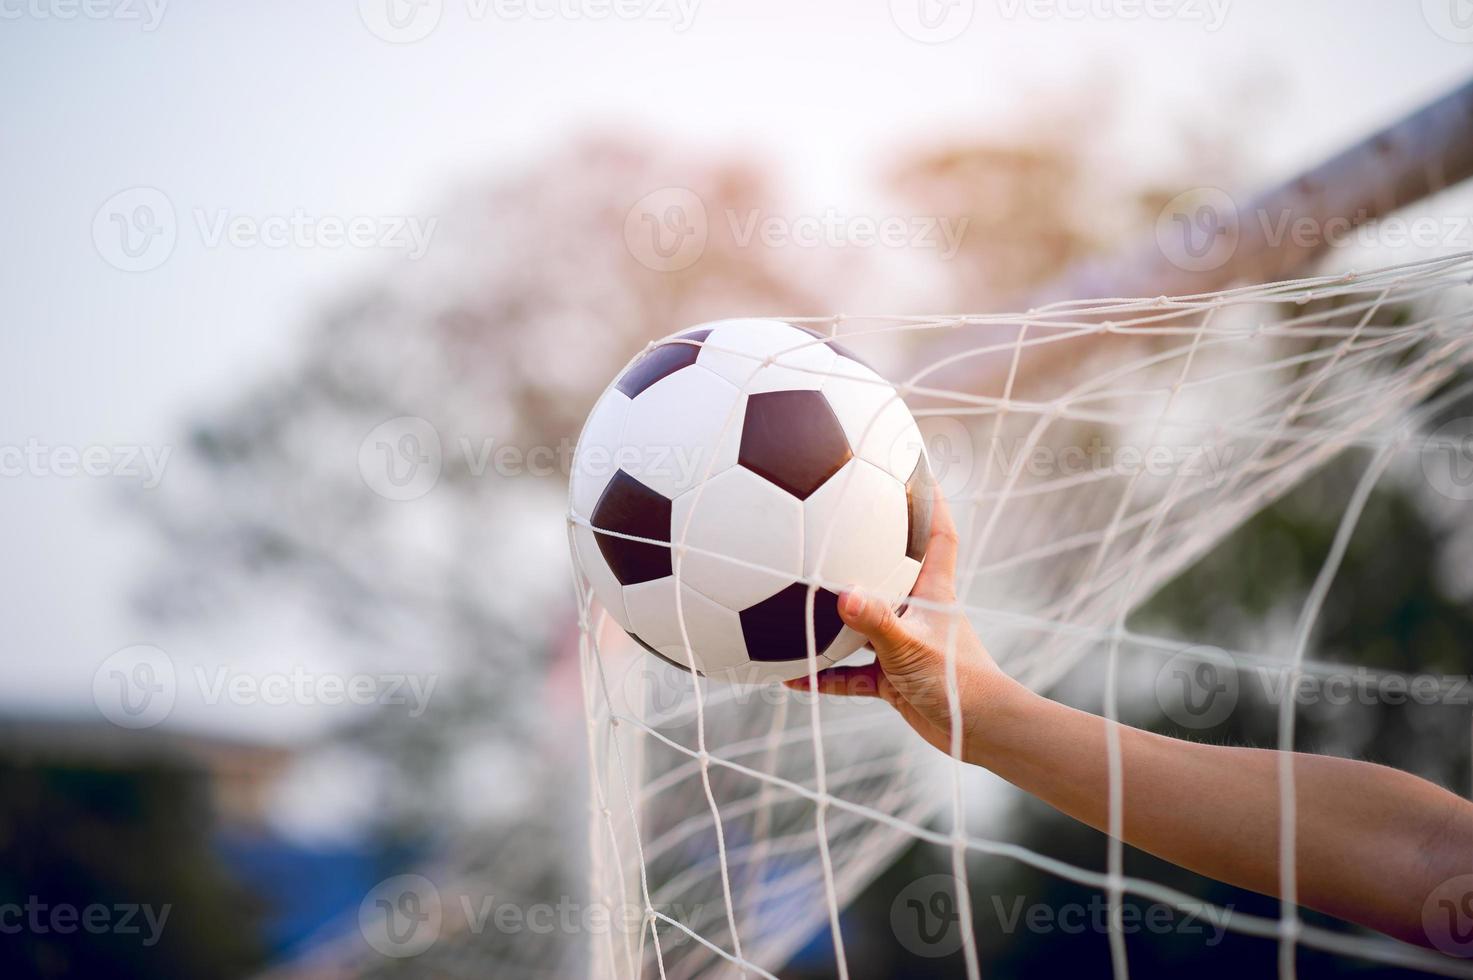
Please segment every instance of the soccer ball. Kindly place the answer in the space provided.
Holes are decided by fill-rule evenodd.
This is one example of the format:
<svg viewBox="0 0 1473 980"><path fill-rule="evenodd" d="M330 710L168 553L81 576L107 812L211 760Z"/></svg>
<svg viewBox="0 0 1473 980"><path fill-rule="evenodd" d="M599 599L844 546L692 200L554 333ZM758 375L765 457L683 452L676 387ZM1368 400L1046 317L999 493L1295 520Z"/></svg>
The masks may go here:
<svg viewBox="0 0 1473 980"><path fill-rule="evenodd" d="M915 585L929 534L933 484L919 429L894 387L839 344L805 327L767 318L712 322L658 341L631 362L596 402L575 451L570 491L572 554L604 608L644 649L676 666L730 681L765 682L806 675L811 638L819 669L836 663L865 644L861 635L843 625L837 610L838 589L857 585L899 608ZM809 620L810 583L817 583Z"/></svg>

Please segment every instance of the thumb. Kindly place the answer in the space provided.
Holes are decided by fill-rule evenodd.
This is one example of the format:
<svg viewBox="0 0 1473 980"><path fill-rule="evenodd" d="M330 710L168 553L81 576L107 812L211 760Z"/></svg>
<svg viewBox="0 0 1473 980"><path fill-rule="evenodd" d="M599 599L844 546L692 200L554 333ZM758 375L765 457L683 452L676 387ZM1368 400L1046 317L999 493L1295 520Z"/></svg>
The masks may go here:
<svg viewBox="0 0 1473 980"><path fill-rule="evenodd" d="M841 618L849 626L864 635L875 650L880 663L888 675L905 675L926 669L934 658L928 646L907 628L886 602L859 589L850 589L841 594L838 606Z"/></svg>

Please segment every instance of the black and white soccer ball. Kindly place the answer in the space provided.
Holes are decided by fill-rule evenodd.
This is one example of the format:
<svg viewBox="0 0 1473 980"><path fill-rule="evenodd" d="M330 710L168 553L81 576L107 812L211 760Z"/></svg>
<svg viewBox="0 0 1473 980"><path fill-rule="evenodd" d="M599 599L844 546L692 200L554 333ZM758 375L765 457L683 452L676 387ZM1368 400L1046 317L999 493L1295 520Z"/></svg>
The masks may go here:
<svg viewBox="0 0 1473 980"><path fill-rule="evenodd" d="M570 493L574 557L604 609L645 649L675 665L733 681L764 682L806 675L809 651L808 582L821 584L813 596L812 637L820 670L854 653L865 639L841 623L836 590L857 585L899 608L915 585L929 535L933 489L927 458L915 420L893 386L837 343L808 328L769 318L716 321L667 337L636 357L597 401L575 451Z"/></svg>

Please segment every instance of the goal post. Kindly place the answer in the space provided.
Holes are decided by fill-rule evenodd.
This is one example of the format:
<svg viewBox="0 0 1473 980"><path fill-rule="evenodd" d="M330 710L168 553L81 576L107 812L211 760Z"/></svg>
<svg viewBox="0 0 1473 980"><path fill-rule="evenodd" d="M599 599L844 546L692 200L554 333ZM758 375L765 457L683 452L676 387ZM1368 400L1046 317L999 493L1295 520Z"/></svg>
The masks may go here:
<svg viewBox="0 0 1473 980"><path fill-rule="evenodd" d="M1292 178L1235 204L1229 196L1202 201L1182 200L1179 206L1206 208L1193 215L1163 213L1163 222L1180 227L1179 218L1212 223L1194 230L1203 235L1234 235L1236 245L1222 261L1203 267L1154 240L1121 257L1086 262L1068 272L1021 305L1036 306L1060 300L1081 300L1117 296L1192 295L1220 290L1233 283L1284 281L1301 275L1332 245L1333 235L1317 234L1304 241L1278 232L1304 221L1319 229L1353 229L1441 191L1473 175L1473 84L1471 80Z"/></svg>
<svg viewBox="0 0 1473 980"><path fill-rule="evenodd" d="M1187 226L1215 242L1231 228L1234 246L1206 260L1151 243L1120 259L1081 265L1027 300L1022 311L953 316L846 316L829 321L840 335L905 334L928 360L904 388L983 455L984 472L952 500L963 534L958 601L1002 667L1033 688L1046 689L1091 655L1105 665L1105 714L1115 719L1125 657L1204 658L1203 644L1132 628L1130 613L1269 504L1347 451L1369 450L1296 626L1290 656L1259 650L1216 651L1229 661L1298 675L1334 672L1308 645L1323 597L1376 482L1411 455L1440 447L1424 430L1436 410L1473 391L1473 252L1434 256L1350 275L1305 275L1331 242L1275 241L1258 219L1364 224L1473 175L1473 82L1290 180L1227 210L1187 213ZM970 861L999 855L1106 894L1113 909L1128 895L1205 915L1228 930L1280 943L1282 970L1291 977L1296 946L1442 975L1473 976L1465 964L1381 937L1337 932L1301 922L1291 900L1274 917L1224 909L1124 871L1121 844L1112 842L1105 873L1078 867L992 835L969 810L965 767L919 743L884 703L749 692L672 671L618 636L591 630L592 601L583 582L584 671L593 784L593 894L622 896L643 906L636 934L592 946L591 976L777 976L788 956L815 935L831 934L839 976L848 976L838 912L907 847L920 841L951 857L952 888L965 911ZM1135 454L1071 466L1064 453L1100 437ZM1120 818L1121 759L1111 750L1111 826ZM980 975L976 939L959 938L968 977ZM1282 820L1293 821L1294 778L1282 775ZM1128 970L1124 938L1109 936L1117 976ZM1292 708L1281 718L1279 747L1294 745ZM1144 460L1159 455L1170 463L1157 473ZM1291 859L1281 885L1295 895Z"/></svg>

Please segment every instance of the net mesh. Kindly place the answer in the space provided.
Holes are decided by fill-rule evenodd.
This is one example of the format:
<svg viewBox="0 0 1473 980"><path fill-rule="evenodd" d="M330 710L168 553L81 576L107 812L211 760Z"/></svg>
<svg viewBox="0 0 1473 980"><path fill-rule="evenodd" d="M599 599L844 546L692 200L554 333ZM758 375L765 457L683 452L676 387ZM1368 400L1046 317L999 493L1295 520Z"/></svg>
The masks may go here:
<svg viewBox="0 0 1473 980"><path fill-rule="evenodd" d="M1102 666L1104 714L1118 717L1124 677L1178 655L1258 665L1290 677L1335 669L1313 655L1317 615L1376 482L1436 454L1465 452L1459 440L1430 434L1429 420L1471 390L1464 370L1473 352L1473 252L1388 267L1174 298L1122 298L1054 304L1019 315L793 318L858 345L897 338L929 359L897 387L918 418L960 531L959 603L1002 668L1035 690L1049 691L1088 660ZM722 685L674 670L634 647L579 583L582 675L590 765L590 900L610 910L612 927L593 935L589 972L598 977L772 976L815 935L828 937L840 977L850 970L840 911L904 849L921 842L947 853L962 922L970 922L968 864L977 855L998 855L1102 891L1115 911L1126 894L1200 911L1202 899L1123 872L1119 740L1109 743L1111 842L1103 873L1001 839L967 766L924 745L883 702ZM1344 498L1337 532L1285 643L1228 652L1150 631L1132 620L1141 605L1255 514L1334 460L1352 460L1358 476ZM1227 929L1280 942L1280 975L1291 976L1298 945L1437 973L1473 975L1465 964L1375 936L1327 931L1297 918L1293 860L1281 860L1281 914L1274 918L1208 906L1208 915ZM1293 769L1281 771L1281 855L1294 855ZM1279 747L1296 744L1292 698L1278 714ZM969 976L981 975L975 934L963 929L961 953ZM1116 976L1129 972L1123 932L1108 935ZM954 659L947 672L954 718L957 703Z"/></svg>

